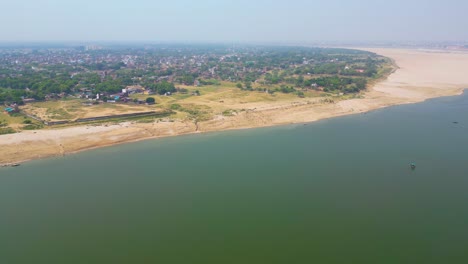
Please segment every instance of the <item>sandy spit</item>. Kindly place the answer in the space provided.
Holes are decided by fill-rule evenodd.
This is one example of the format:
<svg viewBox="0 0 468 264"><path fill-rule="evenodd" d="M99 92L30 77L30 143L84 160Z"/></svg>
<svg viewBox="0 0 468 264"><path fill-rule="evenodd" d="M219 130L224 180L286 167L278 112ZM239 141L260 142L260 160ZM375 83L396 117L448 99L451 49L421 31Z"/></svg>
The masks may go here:
<svg viewBox="0 0 468 264"><path fill-rule="evenodd" d="M84 150L146 139L222 130L241 129L296 123L305 123L327 118L365 112L394 105L420 102L435 97L458 95L462 93L464 88L468 88L468 53L423 50L385 49L375 49L361 48L393 59L399 68L385 80L377 84L364 94L364 98L341 101L335 104L331 104L307 101L299 98L293 102L279 102L275 105L267 104L261 102L248 105L249 109L235 116L218 116L208 121L200 122L196 125L189 121L184 121L145 123L138 123L128 122L116 125L104 126L83 126L58 129L31 131L24 131L20 133L0 136L0 164L18 163L34 159L62 156Z"/></svg>

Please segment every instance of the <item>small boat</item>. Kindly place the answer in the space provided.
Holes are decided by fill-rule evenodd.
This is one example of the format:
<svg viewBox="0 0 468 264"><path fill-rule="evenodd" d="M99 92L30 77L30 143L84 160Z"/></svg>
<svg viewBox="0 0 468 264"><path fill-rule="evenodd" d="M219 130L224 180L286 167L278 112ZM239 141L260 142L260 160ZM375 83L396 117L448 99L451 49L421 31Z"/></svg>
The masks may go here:
<svg viewBox="0 0 468 264"><path fill-rule="evenodd" d="M410 166L410 167L413 171L416 167L416 164L415 163L411 163Z"/></svg>
<svg viewBox="0 0 468 264"><path fill-rule="evenodd" d="M9 163L7 164L0 164L0 167L17 167L21 165L18 163Z"/></svg>

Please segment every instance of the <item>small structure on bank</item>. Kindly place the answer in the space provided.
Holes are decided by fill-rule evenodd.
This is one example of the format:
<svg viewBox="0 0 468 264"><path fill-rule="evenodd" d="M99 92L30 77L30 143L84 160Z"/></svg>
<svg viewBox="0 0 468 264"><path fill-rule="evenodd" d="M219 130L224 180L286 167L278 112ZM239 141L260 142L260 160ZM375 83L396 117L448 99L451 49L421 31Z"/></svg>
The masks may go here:
<svg viewBox="0 0 468 264"><path fill-rule="evenodd" d="M15 105L11 105L5 108L4 109L5 113L10 114L19 112L19 110L16 104Z"/></svg>

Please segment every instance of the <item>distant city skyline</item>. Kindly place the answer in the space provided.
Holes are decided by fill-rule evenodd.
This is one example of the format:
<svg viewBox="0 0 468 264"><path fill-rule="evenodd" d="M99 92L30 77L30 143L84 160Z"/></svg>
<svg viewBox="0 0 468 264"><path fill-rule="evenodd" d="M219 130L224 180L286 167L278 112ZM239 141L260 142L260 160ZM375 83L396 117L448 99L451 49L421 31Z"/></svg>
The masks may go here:
<svg viewBox="0 0 468 264"><path fill-rule="evenodd" d="M419 0L410 1L396 0L391 1L375 0L347 1L342 0L312 1L301 0L279 1L249 1L245 0L229 1L204 0L196 1L183 0L165 1L136 0L132 1L89 0L71 1L49 0L15 0L2 4L4 12L0 18L0 22L3 26L0 42L77 42L82 43L105 42L223 42L250 43L306 43L329 42L430 42L451 41L468 42L468 16L464 15L468 7L468 1L450 0L443 1Z"/></svg>

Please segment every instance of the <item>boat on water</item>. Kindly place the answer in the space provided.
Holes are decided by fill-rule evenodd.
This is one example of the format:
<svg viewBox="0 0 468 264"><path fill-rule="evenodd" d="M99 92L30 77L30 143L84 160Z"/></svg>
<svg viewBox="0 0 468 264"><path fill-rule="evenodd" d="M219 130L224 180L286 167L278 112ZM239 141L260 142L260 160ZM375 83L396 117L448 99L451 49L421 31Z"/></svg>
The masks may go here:
<svg viewBox="0 0 468 264"><path fill-rule="evenodd" d="M18 163L12 163L10 164L0 164L0 167L17 167L21 165Z"/></svg>

